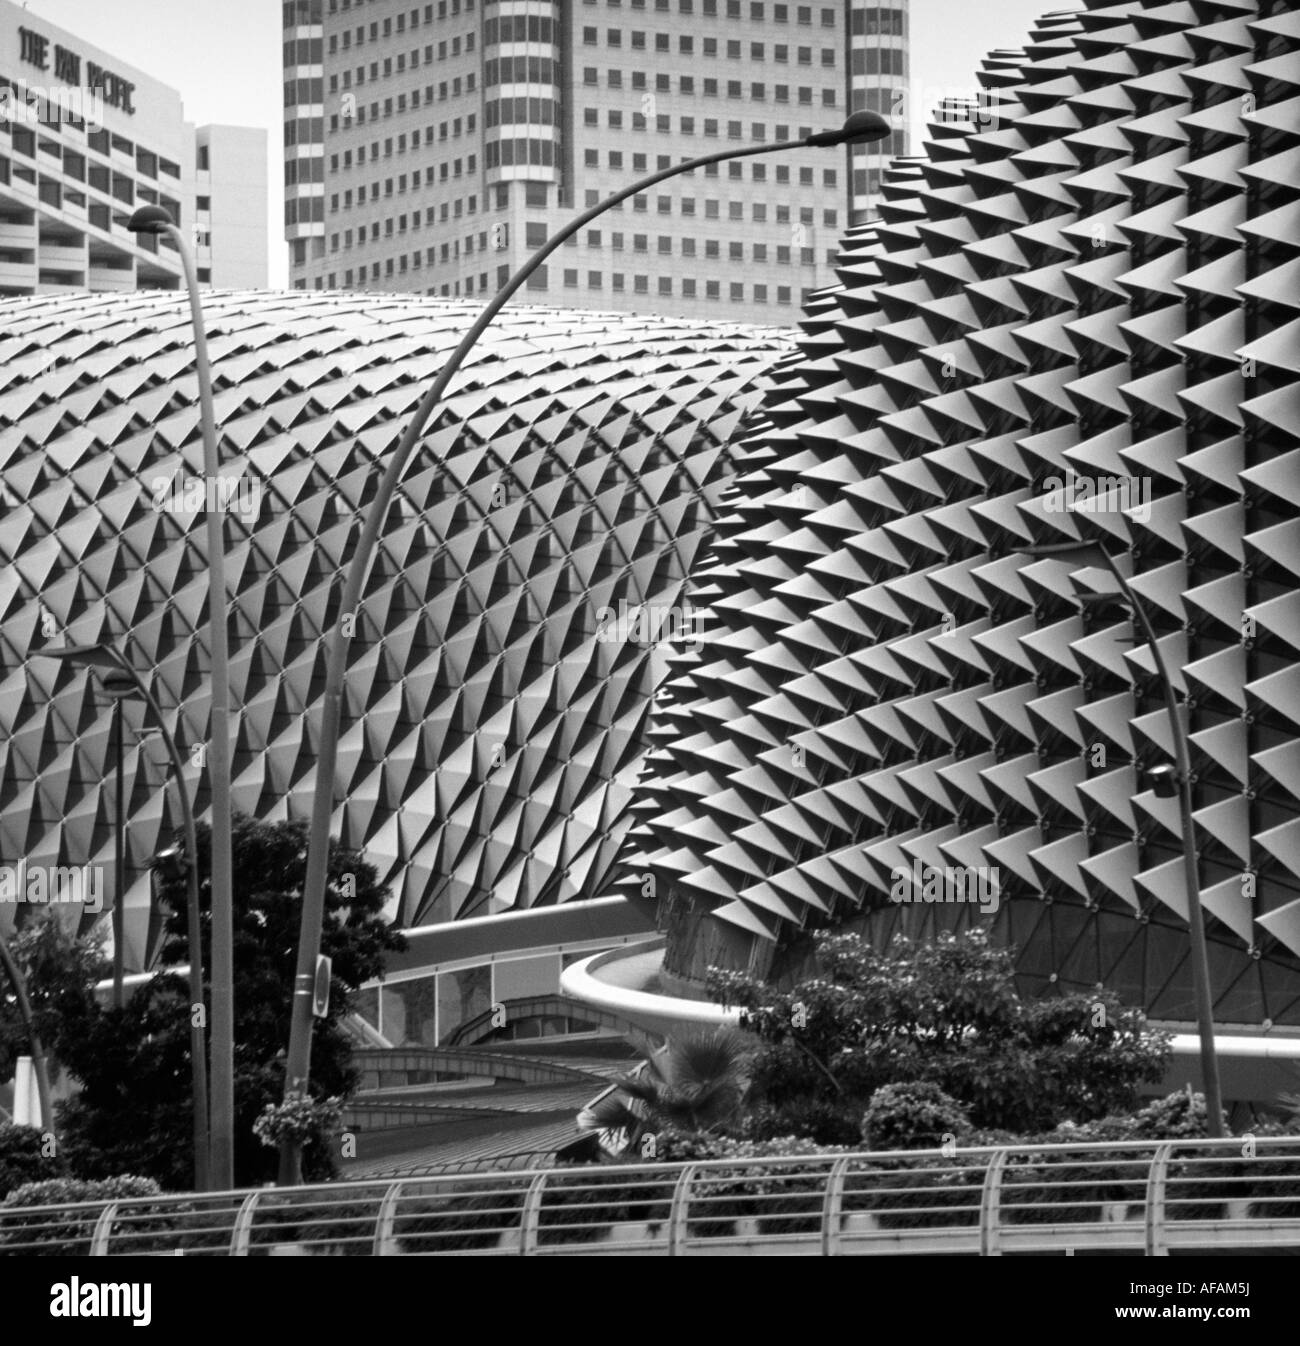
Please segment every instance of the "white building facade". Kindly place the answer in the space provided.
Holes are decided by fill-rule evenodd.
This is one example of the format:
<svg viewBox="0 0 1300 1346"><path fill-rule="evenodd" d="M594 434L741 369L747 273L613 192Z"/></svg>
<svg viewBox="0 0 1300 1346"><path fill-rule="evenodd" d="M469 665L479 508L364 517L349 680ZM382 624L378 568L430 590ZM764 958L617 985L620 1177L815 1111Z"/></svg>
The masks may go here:
<svg viewBox="0 0 1300 1346"><path fill-rule="evenodd" d="M191 237L200 285L265 288L268 264L266 130L221 126L196 127L185 120L180 93L125 62L7 0L0 0L0 295L179 288L183 282L179 255L165 239L134 235L125 227L133 211L145 204L162 205Z"/></svg>

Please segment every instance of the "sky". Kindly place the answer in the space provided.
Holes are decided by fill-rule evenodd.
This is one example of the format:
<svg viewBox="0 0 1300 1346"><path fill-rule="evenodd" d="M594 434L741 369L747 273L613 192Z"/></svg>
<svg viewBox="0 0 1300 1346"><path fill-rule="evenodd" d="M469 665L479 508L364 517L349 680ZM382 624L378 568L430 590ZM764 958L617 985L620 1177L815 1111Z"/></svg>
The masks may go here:
<svg viewBox="0 0 1300 1346"><path fill-rule="evenodd" d="M188 120L200 124L215 122L262 127L268 130L268 221L272 288L287 285L287 251L279 224L283 175L280 0L26 0L30 13L71 31L180 91ZM989 49L1021 46L1032 22L1042 13L1071 8L1065 0L912 0L912 88L923 99L973 90L973 72Z"/></svg>

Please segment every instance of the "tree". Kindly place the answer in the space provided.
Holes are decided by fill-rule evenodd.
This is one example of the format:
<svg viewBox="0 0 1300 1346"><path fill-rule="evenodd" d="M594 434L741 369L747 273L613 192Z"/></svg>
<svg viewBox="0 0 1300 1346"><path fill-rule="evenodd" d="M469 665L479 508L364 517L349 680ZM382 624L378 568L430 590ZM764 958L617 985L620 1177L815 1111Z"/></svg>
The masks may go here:
<svg viewBox="0 0 1300 1346"><path fill-rule="evenodd" d="M102 952L102 938L96 935L79 939L70 933L49 909L9 937L9 951L25 980L37 1034L47 1045L55 1038L58 1019L74 1005L90 1003L96 982L108 974L109 964ZM12 987L0 976L0 1084L13 1078L17 1058L30 1052L30 1042Z"/></svg>
<svg viewBox="0 0 1300 1346"><path fill-rule="evenodd" d="M991 946L982 931L946 934L924 944L898 939L881 952L853 933L818 936L819 974L783 992L735 972L711 971L710 988L716 999L743 1009L742 1023L763 1041L753 1067L760 1133L814 1135L816 1139L837 1140L858 1129L868 1100L882 1086L908 1082L931 1082L967 1109L975 1127L1035 1131L1049 1129L1061 1121L1094 1119L1136 1105L1138 1085L1162 1079L1168 1056L1168 1036L1148 1029L1143 1012L1122 1007L1113 993L1071 994L1052 999L1022 999L1015 990L1012 952Z"/></svg>
<svg viewBox="0 0 1300 1346"><path fill-rule="evenodd" d="M83 1086L79 1095L64 1105L61 1117L69 1162L79 1175L94 1178L127 1172L156 1178L166 1188L187 1188L193 1170L189 1054L191 1008L186 980L164 971L135 993L121 1011L84 1005L60 1019L55 1040L56 1054ZM280 1102L294 978L300 899L305 872L307 828L303 822L265 823L239 815L233 825L233 893L235 1036L235 1170L237 1183L254 1184L275 1177L277 1156L257 1141L252 1127L267 1102ZM406 946L382 914L388 892L377 884L377 871L355 852L334 844L331 849L322 951L333 959L329 1009L313 1033L312 1097L347 1096L357 1087L349 1040L341 1027L361 984L382 975L387 955ZM188 959L184 875L160 872L158 893L167 910L163 964L182 964ZM210 830L203 826L199 833L202 962L210 970ZM325 1178L337 1172L328 1146L311 1145L308 1177Z"/></svg>
<svg viewBox="0 0 1300 1346"><path fill-rule="evenodd" d="M696 1133L718 1131L737 1120L748 1089L748 1060L752 1046L741 1033L722 1027L711 1032L680 1035L669 1040L665 1047L647 1058L638 1072L617 1078L615 1087L578 1115L579 1130L622 1132L627 1138L620 1150L635 1155L643 1136L665 1130Z"/></svg>

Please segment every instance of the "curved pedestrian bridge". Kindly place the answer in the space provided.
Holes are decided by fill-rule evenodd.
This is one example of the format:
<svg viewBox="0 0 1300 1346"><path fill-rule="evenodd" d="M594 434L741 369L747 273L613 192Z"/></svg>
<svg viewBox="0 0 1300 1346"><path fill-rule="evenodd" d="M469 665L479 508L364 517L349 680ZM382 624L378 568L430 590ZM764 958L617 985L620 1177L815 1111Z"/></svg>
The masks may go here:
<svg viewBox="0 0 1300 1346"><path fill-rule="evenodd" d="M56 1207L0 1210L0 1253L64 1252L99 1256L165 1254L210 1256L483 1254L488 1255L872 1255L938 1253L978 1255L1142 1253L1159 1256L1246 1249L1277 1252L1300 1250L1300 1137L1253 1139L1236 1139L911 1151L608 1166L599 1164L436 1174L383 1181L147 1198Z"/></svg>

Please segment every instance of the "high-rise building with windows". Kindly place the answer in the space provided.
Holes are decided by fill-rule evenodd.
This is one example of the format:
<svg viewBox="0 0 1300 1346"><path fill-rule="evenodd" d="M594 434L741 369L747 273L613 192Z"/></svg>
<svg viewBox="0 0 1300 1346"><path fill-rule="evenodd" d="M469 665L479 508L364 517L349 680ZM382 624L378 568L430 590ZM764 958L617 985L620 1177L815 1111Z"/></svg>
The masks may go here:
<svg viewBox="0 0 1300 1346"><path fill-rule="evenodd" d="M753 0L360 0L292 0L284 5L286 233L295 288L372 289L466 297L490 293L572 214L654 170L731 145L790 139L840 123L852 108L897 109L907 83L907 0L884 7L855 0L803 5ZM808 291L832 282L840 233L870 215L887 158L906 149L902 117L891 139L874 145L798 152L714 165L671 180L618 206L572 240L531 278L525 297L548 303L789 324Z"/></svg>
<svg viewBox="0 0 1300 1346"><path fill-rule="evenodd" d="M162 204L191 238L199 282L206 286L258 288L267 285L267 131L233 126L195 126L186 122L179 92L9 0L0 0L0 296L83 290L178 289L183 284L180 256L166 238L132 235L126 223L139 205Z"/></svg>

